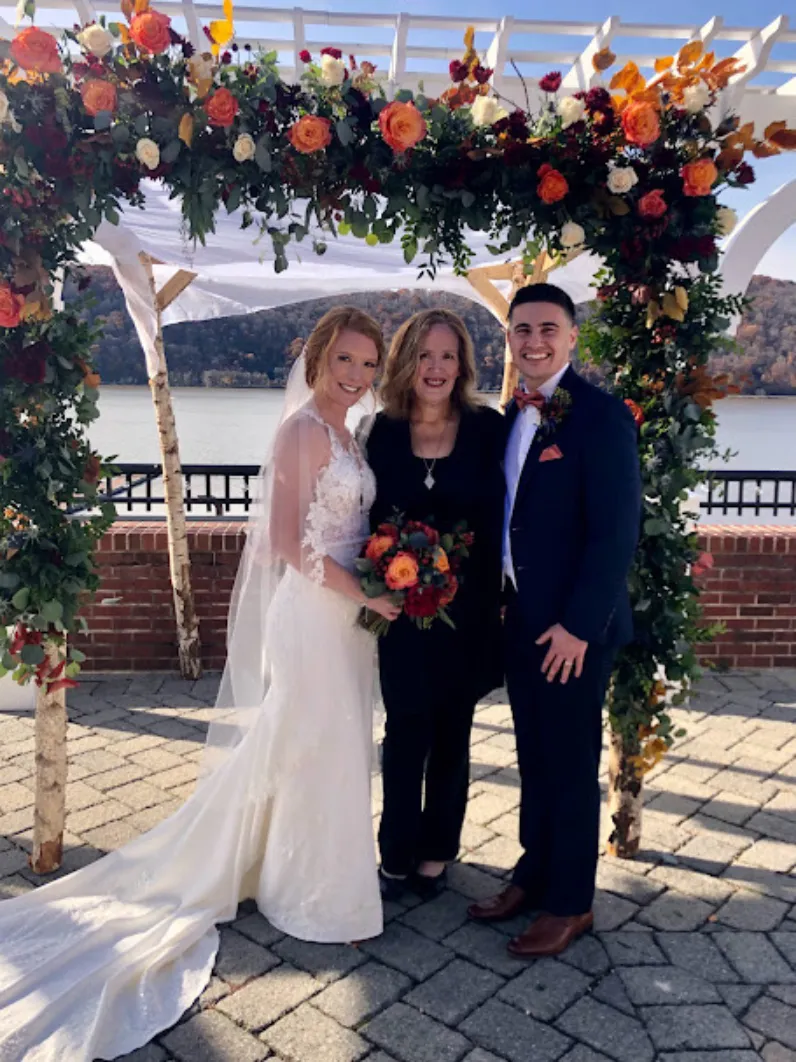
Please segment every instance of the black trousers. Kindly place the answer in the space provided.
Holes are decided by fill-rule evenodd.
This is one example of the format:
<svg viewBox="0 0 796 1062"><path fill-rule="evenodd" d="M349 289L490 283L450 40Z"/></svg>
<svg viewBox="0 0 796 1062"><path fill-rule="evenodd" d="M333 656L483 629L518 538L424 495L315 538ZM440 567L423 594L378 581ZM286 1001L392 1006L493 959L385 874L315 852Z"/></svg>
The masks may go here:
<svg viewBox="0 0 796 1062"><path fill-rule="evenodd" d="M387 714L382 759L384 801L378 839L383 869L390 875L410 874L422 860L451 861L457 857L466 809L469 781L469 743L476 698L453 685L447 684L440 674L438 681L411 684L397 676L382 659L382 694ZM439 663L439 671L451 664L443 659ZM413 664L404 662L404 670L411 670Z"/></svg>
<svg viewBox="0 0 796 1062"><path fill-rule="evenodd" d="M521 782L520 841L524 851L514 871L513 882L527 890L536 908L561 916L584 914L591 909L594 896L599 837L600 794L598 776L602 739L602 709L616 651L590 644L581 677L548 683L540 669L548 648L534 644L540 632L526 629L515 594L508 602L505 623L507 684L514 722Z"/></svg>

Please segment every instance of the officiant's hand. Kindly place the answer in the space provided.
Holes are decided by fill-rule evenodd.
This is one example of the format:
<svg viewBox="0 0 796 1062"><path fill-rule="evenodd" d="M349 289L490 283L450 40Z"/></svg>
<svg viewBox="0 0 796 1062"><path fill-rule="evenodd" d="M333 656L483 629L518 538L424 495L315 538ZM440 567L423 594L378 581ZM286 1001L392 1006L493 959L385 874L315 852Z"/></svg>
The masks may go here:
<svg viewBox="0 0 796 1062"><path fill-rule="evenodd" d="M543 633L537 640L537 646L550 642L541 669L549 682L553 682L559 674L561 683L565 685L573 671L577 679L581 676L588 643L572 635L560 624L555 624Z"/></svg>

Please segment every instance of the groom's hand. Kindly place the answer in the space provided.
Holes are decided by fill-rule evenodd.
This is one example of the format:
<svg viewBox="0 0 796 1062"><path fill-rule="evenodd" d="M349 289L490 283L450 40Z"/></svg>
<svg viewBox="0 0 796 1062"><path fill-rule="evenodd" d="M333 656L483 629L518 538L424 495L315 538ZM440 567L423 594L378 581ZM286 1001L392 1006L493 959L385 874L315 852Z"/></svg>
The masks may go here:
<svg viewBox="0 0 796 1062"><path fill-rule="evenodd" d="M560 682L565 685L574 669L575 678L581 676L588 643L572 635L560 624L555 624L543 633L535 644L540 645L550 642L541 669L549 682L553 682L560 673Z"/></svg>

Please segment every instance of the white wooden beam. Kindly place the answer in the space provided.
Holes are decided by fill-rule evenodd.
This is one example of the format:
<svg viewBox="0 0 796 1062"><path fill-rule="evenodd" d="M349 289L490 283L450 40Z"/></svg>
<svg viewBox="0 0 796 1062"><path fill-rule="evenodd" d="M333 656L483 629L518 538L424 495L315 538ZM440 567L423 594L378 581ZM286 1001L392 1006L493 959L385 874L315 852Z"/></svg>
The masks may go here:
<svg viewBox="0 0 796 1062"><path fill-rule="evenodd" d="M592 61L595 55L603 49L609 46L620 25L620 20L618 16L610 16L602 25L598 26L592 39L564 77L562 81L562 90L566 95L578 91L587 91L600 81L600 74L594 70Z"/></svg>
<svg viewBox="0 0 796 1062"><path fill-rule="evenodd" d="M306 37L304 12L300 7L293 8L293 40L294 68L297 82L303 66L299 56L302 50L306 49Z"/></svg>
<svg viewBox="0 0 796 1062"><path fill-rule="evenodd" d="M199 52L204 52L207 47L193 0L181 0L181 4L183 15L185 19L187 27L188 39L192 46Z"/></svg>
<svg viewBox="0 0 796 1062"><path fill-rule="evenodd" d="M746 69L731 80L731 87L737 89L744 85L764 70L774 44L788 32L789 22L787 15L781 15L759 31L741 48L736 52L734 56Z"/></svg>
<svg viewBox="0 0 796 1062"><path fill-rule="evenodd" d="M388 93L391 99L396 90L400 87L405 75L406 47L410 21L410 16L403 12L398 14L395 20L395 26L388 79L389 83Z"/></svg>
<svg viewBox="0 0 796 1062"><path fill-rule="evenodd" d="M504 79L504 70L508 55L509 44L513 28L514 20L513 16L506 16L501 19L491 43L486 53L485 64L488 68L492 68L494 72L491 79L492 84L499 93L501 91Z"/></svg>

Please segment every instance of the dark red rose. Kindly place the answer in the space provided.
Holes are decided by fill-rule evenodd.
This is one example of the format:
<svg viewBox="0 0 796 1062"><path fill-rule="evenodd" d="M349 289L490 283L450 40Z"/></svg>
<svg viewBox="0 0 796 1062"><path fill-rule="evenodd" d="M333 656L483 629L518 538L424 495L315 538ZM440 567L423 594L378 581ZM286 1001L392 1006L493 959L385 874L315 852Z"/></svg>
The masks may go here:
<svg viewBox="0 0 796 1062"><path fill-rule="evenodd" d="M441 593L437 587L419 585L408 590L404 605L404 610L409 617L416 618L429 618L435 615L440 605Z"/></svg>
<svg viewBox="0 0 796 1062"><path fill-rule="evenodd" d="M327 55L337 60L342 60L342 52L339 48L333 47L325 47L321 49L320 55Z"/></svg>
<svg viewBox="0 0 796 1062"><path fill-rule="evenodd" d="M230 51L225 51L221 56L221 63L225 65L230 65L232 61L232 55Z"/></svg>
<svg viewBox="0 0 796 1062"><path fill-rule="evenodd" d="M468 75L468 66L457 59L454 59L449 66L449 72L451 80L455 83L464 81Z"/></svg>
<svg viewBox="0 0 796 1062"><path fill-rule="evenodd" d="M586 107L589 112L604 112L613 110L611 95L604 87L595 87L588 91L585 96L585 101Z"/></svg>
<svg viewBox="0 0 796 1062"><path fill-rule="evenodd" d="M494 72L494 69L483 67L479 62L472 72L472 75L476 82L481 85L486 84L489 80Z"/></svg>
<svg viewBox="0 0 796 1062"><path fill-rule="evenodd" d="M543 91L549 93L553 93L557 92L561 85L562 81L562 77L561 73L557 71L552 71L541 78L539 82L539 88Z"/></svg>
<svg viewBox="0 0 796 1062"><path fill-rule="evenodd" d="M312 59L311 53L306 49L303 49L299 54L300 61L306 64L311 63Z"/></svg>
<svg viewBox="0 0 796 1062"><path fill-rule="evenodd" d="M616 113L612 110L607 110L593 112L593 119L592 117L593 127L602 135L607 135L613 131L616 125Z"/></svg>
<svg viewBox="0 0 796 1062"><path fill-rule="evenodd" d="M43 383L46 372L46 356L41 344L37 343L32 345L6 357L4 364L5 371L10 377L15 378L26 384L35 385Z"/></svg>
<svg viewBox="0 0 796 1062"><path fill-rule="evenodd" d="M754 170L748 163L742 162L738 167L736 171L736 178L739 184L744 185L748 185L754 182L756 178Z"/></svg>

